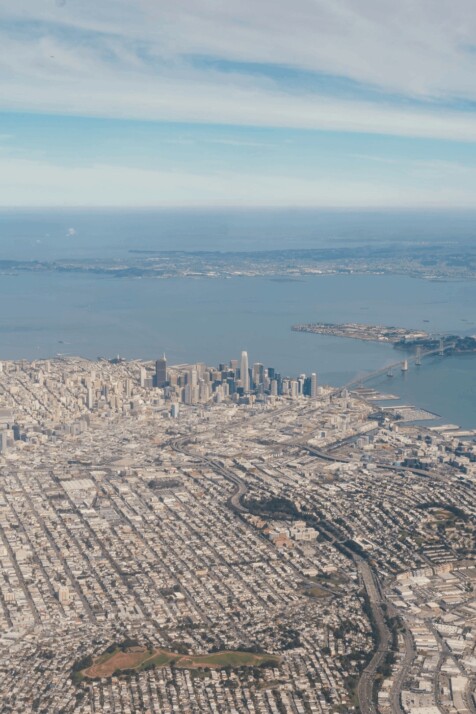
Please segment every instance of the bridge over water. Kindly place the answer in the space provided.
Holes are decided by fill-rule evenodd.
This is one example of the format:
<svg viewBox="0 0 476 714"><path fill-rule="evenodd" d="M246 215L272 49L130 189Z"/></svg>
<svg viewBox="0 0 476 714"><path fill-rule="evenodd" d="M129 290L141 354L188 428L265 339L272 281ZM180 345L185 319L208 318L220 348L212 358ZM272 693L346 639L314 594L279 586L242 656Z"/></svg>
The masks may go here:
<svg viewBox="0 0 476 714"><path fill-rule="evenodd" d="M350 388L361 385L390 372L401 369L405 363L409 364L411 363L420 364L422 359L429 356L436 355L444 356L445 352L455 347L455 343L449 343L445 344L441 340L439 346L430 350L420 351L418 348L414 355L403 359L371 372L356 377L344 385L344 388Z"/></svg>

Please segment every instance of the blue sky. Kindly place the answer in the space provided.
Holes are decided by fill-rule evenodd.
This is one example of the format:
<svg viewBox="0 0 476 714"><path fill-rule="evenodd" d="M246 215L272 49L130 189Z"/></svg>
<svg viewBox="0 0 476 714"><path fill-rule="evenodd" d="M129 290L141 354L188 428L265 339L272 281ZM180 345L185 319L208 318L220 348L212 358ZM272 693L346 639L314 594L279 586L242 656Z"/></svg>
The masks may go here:
<svg viewBox="0 0 476 714"><path fill-rule="evenodd" d="M291 3L278 0L160 0L43 0L0 1L0 206L157 205L400 206L473 207L476 193L476 11L473 0L400 0L295 0Z"/></svg>

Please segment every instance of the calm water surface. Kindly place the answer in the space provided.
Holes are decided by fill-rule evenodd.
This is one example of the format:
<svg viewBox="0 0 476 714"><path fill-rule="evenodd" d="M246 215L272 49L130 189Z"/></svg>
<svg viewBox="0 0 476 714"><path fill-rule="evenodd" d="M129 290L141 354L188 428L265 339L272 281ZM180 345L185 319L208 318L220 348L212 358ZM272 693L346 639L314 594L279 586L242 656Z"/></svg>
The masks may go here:
<svg viewBox="0 0 476 714"><path fill-rule="evenodd" d="M342 385L355 376L396 361L402 355L389 346L338 338L290 332L294 322L317 321L358 321L464 334L476 334L476 282L433 283L400 276L328 276L285 282L261 278L203 279L130 279L53 273L21 274L0 277L0 298L3 309L0 318L0 354L5 359L45 357L58 353L77 354L92 358L119 354L128 358L153 358L164 351L171 362L205 361L211 364L237 357L242 349L247 349L251 360L274 366L283 373L293 375L317 370L322 382ZM403 378L398 372L393 380L384 380L384 388L464 426L476 426L476 355L427 359L419 370L413 369Z"/></svg>
<svg viewBox="0 0 476 714"><path fill-rule="evenodd" d="M280 281L264 278L202 279L131 279L55 273L20 273L16 275L0 275L0 359L35 358L64 353L93 357L120 354L129 358L153 358L165 351L171 362L205 361L212 364L238 357L242 349L248 349L251 361L260 361L288 375L317 371L322 382L340 385L359 375L396 361L400 354L387 345L290 332L292 323L314 321L376 323L460 334L476 334L476 282L433 283L401 276L337 276L311 277L297 281ZM474 240L475 213L284 211L61 211L0 211L0 259L124 258L130 250L240 250L302 248L414 240L430 243ZM393 381L384 377L379 386L463 426L476 427L476 355L427 359L419 370L413 368L404 376L397 372ZM69 228L75 228L75 236L67 236Z"/></svg>

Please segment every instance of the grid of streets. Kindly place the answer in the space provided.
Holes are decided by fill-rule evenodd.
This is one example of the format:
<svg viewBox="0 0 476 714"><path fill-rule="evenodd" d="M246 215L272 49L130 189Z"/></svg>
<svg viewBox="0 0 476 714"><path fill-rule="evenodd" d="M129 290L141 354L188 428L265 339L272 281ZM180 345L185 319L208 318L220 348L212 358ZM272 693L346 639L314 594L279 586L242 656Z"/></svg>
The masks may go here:
<svg viewBox="0 0 476 714"><path fill-rule="evenodd" d="M476 452L474 445L422 427L400 425L357 394L321 387L316 397L267 396L241 404L229 399L182 406L178 418L171 418L168 391L144 385L144 363L62 359L33 362L3 362L0 374L0 638L0 712L184 712L305 713L326 712L473 712L476 665L476 568L474 563ZM111 644L128 639L152 650L160 648L193 656L231 651L265 653L279 657L265 666L166 665L77 680L73 675L75 662L100 657Z"/></svg>

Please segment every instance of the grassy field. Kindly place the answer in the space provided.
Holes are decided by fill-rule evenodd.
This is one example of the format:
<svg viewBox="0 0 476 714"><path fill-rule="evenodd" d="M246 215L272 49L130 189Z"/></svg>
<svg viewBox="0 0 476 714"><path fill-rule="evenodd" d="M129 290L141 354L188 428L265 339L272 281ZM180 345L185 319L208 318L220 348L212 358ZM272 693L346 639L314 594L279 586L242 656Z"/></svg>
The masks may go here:
<svg viewBox="0 0 476 714"><path fill-rule="evenodd" d="M212 668L233 667L237 668L243 666L259 666L266 663L279 664L280 658L277 656L265 654L255 654L246 652L234 651L224 651L207 655L191 656L182 656L176 663L178 667L189 669L194 669L207 667Z"/></svg>
<svg viewBox="0 0 476 714"><path fill-rule="evenodd" d="M124 652L121 650L117 650L109 654L102 655L95 660L91 666L83 671L84 676L91 678L101 677L110 677L116 670L137 669L151 656L148 650L144 648L143 650L132 652Z"/></svg>
<svg viewBox="0 0 476 714"><path fill-rule="evenodd" d="M307 596L314 598L328 598L332 596L332 592L323 588L317 585L308 588L304 591Z"/></svg>
<svg viewBox="0 0 476 714"><path fill-rule="evenodd" d="M112 676L115 672L129 670L140 671L149 667L161 667L166 666L174 662L176 667L184 669L218 669L226 667L238 668L244 666L254 666L258 667L264 664L278 665L280 661L280 656L265 654L258 654L240 651L226 651L203 655L186 655L175 653L165 649L157 649L152 653L144 647L133 651L123 651L118 649L111 653L106 653L96 658L92 665L81 672L84 677L93 678L106 678Z"/></svg>

